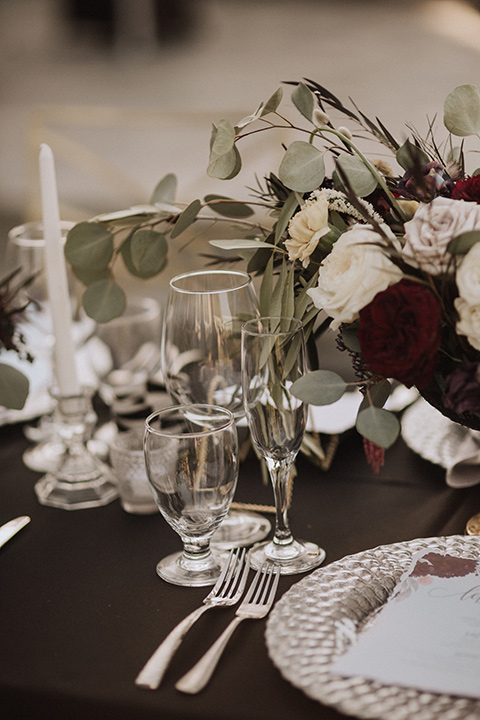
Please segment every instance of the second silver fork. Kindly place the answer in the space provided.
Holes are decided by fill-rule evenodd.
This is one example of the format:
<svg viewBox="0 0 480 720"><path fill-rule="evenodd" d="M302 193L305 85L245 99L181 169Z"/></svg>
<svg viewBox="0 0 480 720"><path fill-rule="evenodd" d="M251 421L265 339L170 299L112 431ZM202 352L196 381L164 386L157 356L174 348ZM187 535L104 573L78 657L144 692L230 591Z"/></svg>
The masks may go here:
<svg viewBox="0 0 480 720"><path fill-rule="evenodd" d="M235 617L216 641L191 670L176 683L175 687L183 693L196 694L206 686L232 634L243 619L260 619L266 616L273 604L278 584L280 572L279 567L265 563L257 572L242 603L237 609Z"/></svg>
<svg viewBox="0 0 480 720"><path fill-rule="evenodd" d="M172 630L150 658L135 680L136 685L154 690L158 688L174 654L188 631L206 610L215 607L224 607L236 604L242 595L246 584L250 563L250 552L243 548L239 550L233 550L226 561L221 574L215 586L205 598L202 605L191 613Z"/></svg>

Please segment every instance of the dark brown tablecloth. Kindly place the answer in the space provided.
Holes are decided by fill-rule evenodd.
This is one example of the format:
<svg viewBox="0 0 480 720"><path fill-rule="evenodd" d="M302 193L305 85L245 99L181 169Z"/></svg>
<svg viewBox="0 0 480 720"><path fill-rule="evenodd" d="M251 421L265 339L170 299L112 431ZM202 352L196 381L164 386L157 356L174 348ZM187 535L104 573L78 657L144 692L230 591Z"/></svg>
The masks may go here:
<svg viewBox="0 0 480 720"><path fill-rule="evenodd" d="M209 686L198 696L185 696L174 690L174 682L189 668L231 620L233 609L207 612L185 638L167 673L160 689L154 692L137 688L133 681L145 661L174 625L202 602L207 590L174 587L160 580L154 571L157 560L180 547L180 540L159 515L136 516L125 513L117 501L96 510L65 511L38 505L33 486L40 476L24 467L21 454L27 446L21 425L0 428L0 524L18 515L29 514L33 521L0 550L0 719L5 720L86 720L272 720L332 720L343 716L313 701L283 679L267 655L264 639L265 621L244 622L230 642ZM417 457L400 441L388 452L386 466L375 476L365 462L360 439L354 432L343 435L331 470L325 473L299 458L290 521L295 535L318 542L327 550L327 563L375 546L422 537L463 533L467 519L480 509L480 485L467 490L452 490L445 485L443 470ZM271 489L262 485L258 464L252 452L241 469L236 500L272 503ZM279 595L303 576L281 577Z"/></svg>

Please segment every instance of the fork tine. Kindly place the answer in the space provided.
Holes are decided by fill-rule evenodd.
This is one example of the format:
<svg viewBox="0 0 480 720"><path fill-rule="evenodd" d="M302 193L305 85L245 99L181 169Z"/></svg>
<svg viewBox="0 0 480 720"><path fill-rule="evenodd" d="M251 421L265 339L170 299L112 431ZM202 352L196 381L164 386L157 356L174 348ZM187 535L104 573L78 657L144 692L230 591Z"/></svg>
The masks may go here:
<svg viewBox="0 0 480 720"><path fill-rule="evenodd" d="M242 548L241 550L237 548L230 557L230 566L227 578L226 577L224 594L228 592L233 591L241 574L239 572L245 559L246 549Z"/></svg>

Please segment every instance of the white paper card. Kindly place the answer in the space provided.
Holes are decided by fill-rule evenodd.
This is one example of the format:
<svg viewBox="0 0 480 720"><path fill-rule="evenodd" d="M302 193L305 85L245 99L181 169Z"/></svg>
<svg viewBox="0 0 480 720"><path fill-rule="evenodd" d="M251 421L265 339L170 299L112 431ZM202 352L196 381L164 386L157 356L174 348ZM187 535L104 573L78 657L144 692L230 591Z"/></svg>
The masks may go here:
<svg viewBox="0 0 480 720"><path fill-rule="evenodd" d="M480 699L480 561L429 551L425 551L416 555L409 570L402 576L391 597L369 627L359 634L357 640L331 667L331 673L350 676L356 675L379 681L383 684L406 687L437 693Z"/></svg>

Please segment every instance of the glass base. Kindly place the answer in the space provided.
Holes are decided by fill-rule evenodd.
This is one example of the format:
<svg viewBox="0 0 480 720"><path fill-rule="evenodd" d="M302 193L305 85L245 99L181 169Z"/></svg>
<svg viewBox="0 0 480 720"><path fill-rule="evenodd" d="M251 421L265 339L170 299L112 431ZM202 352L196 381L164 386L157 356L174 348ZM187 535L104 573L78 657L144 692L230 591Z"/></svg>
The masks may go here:
<svg viewBox="0 0 480 720"><path fill-rule="evenodd" d="M251 555L251 565L252 569L257 570L265 563L273 564L280 568L280 574L287 575L303 573L313 569L321 564L324 560L326 556L325 551L314 543L294 540L287 545L283 545L277 544L272 541L261 543L253 547Z"/></svg>
<svg viewBox="0 0 480 720"><path fill-rule="evenodd" d="M263 540L271 530L271 524L269 520L262 516L256 513L243 511L230 511L226 516L219 527L215 532L211 541L211 546L223 550L227 550L236 547L244 547Z"/></svg>
<svg viewBox="0 0 480 720"><path fill-rule="evenodd" d="M131 514L145 515L156 514L158 513L158 508L154 501L145 500L144 502L138 501L130 501L124 498L120 497L120 503L123 509L127 512Z"/></svg>
<svg viewBox="0 0 480 720"><path fill-rule="evenodd" d="M118 490L107 467L95 478L84 481L78 481L70 482L59 478L52 473L48 473L35 484L35 491L40 504L51 506L67 510L84 509L106 505L118 497Z"/></svg>
<svg viewBox="0 0 480 720"><path fill-rule="evenodd" d="M40 443L26 450L23 454L22 458L25 466L37 472L49 472L54 473L60 466L65 453L65 445L59 440L50 440Z"/></svg>
<svg viewBox="0 0 480 720"><path fill-rule="evenodd" d="M176 585L192 587L210 586L215 584L221 572L221 564L215 554L211 553L197 560L193 560L186 558L183 552L177 552L162 559L156 566L156 571L159 576L168 582Z"/></svg>

